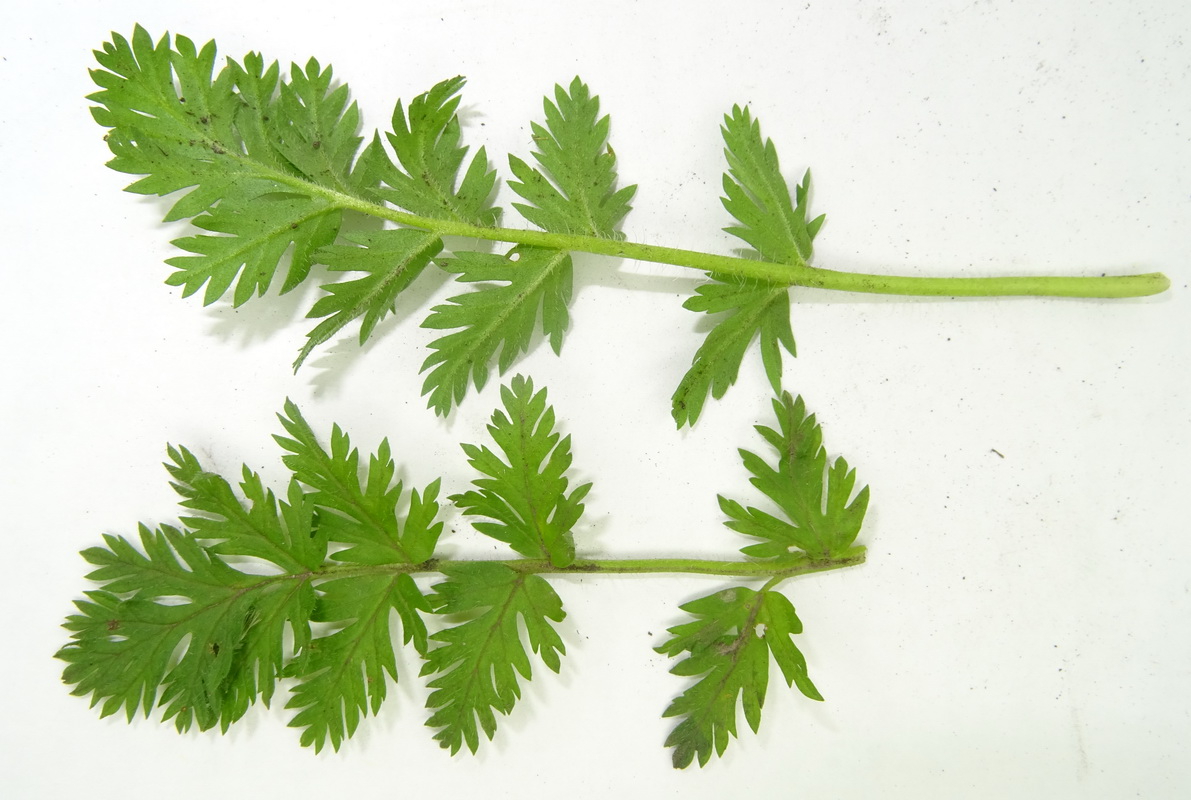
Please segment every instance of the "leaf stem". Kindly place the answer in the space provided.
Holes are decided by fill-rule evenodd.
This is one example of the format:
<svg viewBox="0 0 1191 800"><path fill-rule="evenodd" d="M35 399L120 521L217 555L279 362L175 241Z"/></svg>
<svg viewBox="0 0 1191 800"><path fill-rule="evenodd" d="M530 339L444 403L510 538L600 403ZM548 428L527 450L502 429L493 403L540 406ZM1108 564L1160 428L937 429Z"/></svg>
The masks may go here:
<svg viewBox="0 0 1191 800"><path fill-rule="evenodd" d="M1124 298L1157 295L1169 289L1170 281L1163 273L1087 276L1026 276L970 277L895 276L831 270L805 265L786 264L586 235L552 233L532 230L482 226L412 214L288 176L277 175L279 180L300 185L303 192L320 195L342 208L410 227L433 231L440 235L519 244L666 264L781 284L862 293L928 297L968 297L1035 296L1093 298Z"/></svg>
<svg viewBox="0 0 1191 800"><path fill-rule="evenodd" d="M375 565L336 564L304 576L318 578L342 578L370 574L411 574L434 573L462 565L478 563L503 565L519 573L543 575L552 574L697 574L768 579L772 582L800 575L829 571L863 564L866 557L864 546L854 546L840 555L824 558L815 558L799 553L779 561L747 561L686 558L610 559L578 559L566 566L555 566L547 559L476 560L464 559L430 559L424 562Z"/></svg>

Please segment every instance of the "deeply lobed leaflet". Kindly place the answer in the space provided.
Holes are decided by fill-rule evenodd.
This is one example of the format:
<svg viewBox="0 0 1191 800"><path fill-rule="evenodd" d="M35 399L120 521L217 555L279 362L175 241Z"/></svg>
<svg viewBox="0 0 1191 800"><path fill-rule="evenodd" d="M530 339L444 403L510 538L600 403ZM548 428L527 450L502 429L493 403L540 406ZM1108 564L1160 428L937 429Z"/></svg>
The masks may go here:
<svg viewBox="0 0 1191 800"><path fill-rule="evenodd" d="M788 577L859 564L865 551L854 543L868 494L865 488L848 504L854 475L840 458L829 470L819 443L819 428L799 399L784 395L775 400L780 432L758 427L777 453L773 474L783 476L759 487L783 510L791 499L829 495L824 519L811 523L791 513L783 531L807 528L808 549L794 536L770 536L770 549L744 560L578 558L575 544L590 483L570 489L571 443L556 431L554 411L530 380L517 376L506 386L489 428L493 446L462 445L477 475L472 488L449 498L479 532L510 547L519 557L497 560L449 559L438 555L443 527L439 480L406 493L388 440L365 458L337 425L324 447L296 406L288 401L279 419L284 433L275 437L291 477L283 493L275 493L245 466L237 490L226 478L206 471L190 450L170 446L166 467L185 513L178 526L141 527L135 540L113 535L83 553L96 584L65 624L73 638L57 655L67 663L63 679L100 708L101 715L151 716L156 709L179 730L228 728L258 702L268 706L282 683L303 746L339 748L367 715L377 713L398 674L390 623L396 618L402 641L421 658L428 689L426 722L444 749L477 751L481 736L494 737L498 715L511 713L537 662L558 673L566 647L558 626L566 612L549 577L569 574L704 573L763 583L759 590L736 582L681 606L691 620L675 626L658 651L679 659L672 672L695 679L665 712L679 720L667 741L677 768L721 754L736 731L737 707L756 731L773 659L785 681L812 699L821 700L793 637L803 629L791 603L776 587ZM440 575L428 589L415 576ZM765 460L746 453L752 472ZM815 446L803 447L796 439L809 435ZM837 535L816 538L825 525ZM840 470L850 476L844 486L835 477Z"/></svg>
<svg viewBox="0 0 1191 800"><path fill-rule="evenodd" d="M788 287L798 285L884 293L938 295L1041 294L1120 297L1162 292L1170 283L1160 274L1086 278L914 278L835 272L810 266L813 242L824 218L809 216L809 171L791 196L774 147L748 108L733 107L721 127L727 162L722 202L734 221L726 229L749 246L742 258L625 241L621 229L636 187L619 185L608 117L600 115L598 99L578 77L544 100L544 122L532 124L532 162L509 156L514 209L540 231L497 227L496 173L483 146L469 159L457 114L463 78L450 78L393 111L389 133L360 137L360 112L330 71L313 58L287 75L255 53L216 69L215 44L197 46L184 36L153 38L139 25L130 39L116 34L96 55L94 117L108 132L112 169L139 176L128 191L172 197L168 220L190 219L201 232L174 241L186 254L171 258L168 282L211 303L229 294L235 306L267 291L283 268L282 293L311 278L313 265L323 264L333 276L307 315L316 322L297 357L295 369L317 348L357 321L362 343L393 310L396 298L434 264L471 287L430 310L423 327L447 332L431 343L422 390L434 412L446 416L471 387L483 388L494 364L502 375L531 347L537 329L557 354L569 325L573 250L702 269L708 278L683 305L716 319L672 397L672 415L679 426L695 424L709 395L720 399L734 382L751 342L759 340L764 369L776 392L781 384L782 350L794 355ZM443 236L511 243L506 252L446 251ZM339 235L345 214L370 215L396 227Z"/></svg>

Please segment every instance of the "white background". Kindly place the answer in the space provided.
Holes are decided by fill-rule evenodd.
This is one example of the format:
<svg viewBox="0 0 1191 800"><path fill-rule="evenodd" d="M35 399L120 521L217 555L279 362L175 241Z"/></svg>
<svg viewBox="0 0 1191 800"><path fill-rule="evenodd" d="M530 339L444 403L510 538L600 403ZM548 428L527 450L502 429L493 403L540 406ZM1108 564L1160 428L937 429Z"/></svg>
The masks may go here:
<svg viewBox="0 0 1191 800"><path fill-rule="evenodd" d="M0 214L3 224L3 536L0 781L5 797L183 798L238 797L745 797L1176 797L1191 793L1186 746L1191 729L1188 356L1191 193L1191 13L1184 2L563 2L204 2L22 3L6 10L0 38ZM179 225L160 225L166 203L126 194L88 109L90 50L136 24L218 41L222 54L331 62L363 109L366 130L387 126L393 102L465 73L465 135L504 167L504 153L525 154L543 92L579 73L604 100L623 179L640 187L625 229L630 239L726 253L735 247L720 203L720 114L748 102L778 146L788 181L814 167L814 212L827 212L814 262L825 267L910 275L1089 274L1160 270L1172 276L1172 292L1146 300L920 300L794 291L799 357L786 365L785 384L819 413L830 453L845 455L872 489L866 566L786 584L807 630L799 639L826 703L815 704L773 680L760 735L747 732L705 770L672 771L660 713L685 684L654 651L683 602L724 583L695 577L555 579L568 610L563 675L543 672L479 756L447 757L423 726L425 690L410 652L388 703L338 754L303 751L282 707L256 711L224 737L99 717L60 683L61 621L86 585L78 550L178 514L160 465L166 442L182 443L229 476L244 462L278 480L273 414L291 396L321 432L339 421L367 448L389 435L408 481L460 491L470 478L457 442L478 441L497 398L495 381L444 422L423 408L418 371L433 333L418 328L428 305L455 291L442 277L426 276L362 352L348 334L291 374L317 287L245 305L204 307L163 284ZM750 426L768 417L769 391L753 352L736 387L690 431L674 431L667 401L700 341L701 322L679 306L699 277L676 268L580 258L572 326L561 360L542 347L515 367L547 387L573 442L579 479L596 482L578 538L583 554L627 557L670 554L730 556L744 542L722 526L716 492L756 502L734 449L764 447ZM496 556L450 513L452 552Z"/></svg>

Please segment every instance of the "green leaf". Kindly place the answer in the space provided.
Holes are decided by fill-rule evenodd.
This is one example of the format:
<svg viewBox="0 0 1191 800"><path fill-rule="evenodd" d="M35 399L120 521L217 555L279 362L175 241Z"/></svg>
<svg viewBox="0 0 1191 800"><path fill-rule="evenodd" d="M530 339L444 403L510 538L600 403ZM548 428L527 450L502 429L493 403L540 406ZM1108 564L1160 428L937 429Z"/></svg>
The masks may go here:
<svg viewBox="0 0 1191 800"><path fill-rule="evenodd" d="M272 491L263 486L259 475L244 467L240 488L249 504L246 509L223 476L205 471L195 456L184 447L170 447L168 451L173 463L165 465L173 480L171 485L182 498L181 505L205 516L183 517L181 521L192 531L195 538L214 543L213 553L261 558L288 572L298 573L318 568L326 559L327 545L326 532L317 525L314 499L302 492L296 481L289 484L288 502L279 506Z"/></svg>
<svg viewBox="0 0 1191 800"><path fill-rule="evenodd" d="M495 171L490 169L485 152L481 147L460 181L459 174L468 148L460 144L461 130L456 113L464 80L459 77L440 83L410 103L408 115L399 101L392 117L393 132L386 135L404 171L392 163L377 137L371 142L357 166L382 184L375 197L422 216L482 226L494 225L500 211L490 203L495 185ZM308 334L308 340L294 365L297 369L315 347L331 338L355 318L364 317L360 331L361 345L369 338L377 323L393 310L396 299L443 249L441 236L431 231L400 229L346 236L349 243L325 247L316 256L334 272L363 272L363 277L322 285L327 295L318 300L307 316L325 319Z"/></svg>
<svg viewBox="0 0 1191 800"><path fill-rule="evenodd" d="M515 551L531 558L547 558L554 567L566 567L574 561L575 549L572 530L584 510L582 500L592 487L590 483L581 485L569 494L567 473L572 461L569 436L561 438L554 430L555 416L553 408L547 405L546 389L534 393L532 381L516 375L510 386L502 387L501 394L505 410L494 412L488 431L505 459L489 448L466 444L462 445L472 467L486 477L472 481L477 489L450 498L466 515L485 517L493 521L473 523L477 530L511 546Z"/></svg>
<svg viewBox="0 0 1191 800"><path fill-rule="evenodd" d="M725 523L731 530L760 539L761 543L742 548L742 552L753 557L780 559L799 549L813 557L839 556L852 545L861 528L869 500L868 488L864 487L852 497L857 477L844 458L837 458L829 467L820 427L813 415L808 415L802 398L793 399L787 392L772 403L778 420L778 430L758 425L755 430L778 452L774 467L752 452L740 451L745 466L752 475L750 482L776 504L786 518L782 519L752 507L745 508L735 500L719 497L720 507L730 519Z"/></svg>
<svg viewBox="0 0 1191 800"><path fill-rule="evenodd" d="M318 257L332 272L363 272L363 276L352 280L329 283L321 287L327 294L319 299L307 314L308 318L326 318L308 333L306 342L294 364L296 370L317 346L328 340L354 319L363 317L359 337L361 345L367 340L379 322L393 310L398 296L418 277L433 258L441 252L443 245L441 238L435 233L411 229L388 229L371 233L352 234L345 237L352 245L334 245L320 249Z"/></svg>
<svg viewBox="0 0 1191 800"><path fill-rule="evenodd" d="M390 633L391 612L397 610L405 644L412 642L420 653L427 649L427 632L420 614L430 612L429 604L408 574L388 575L376 574L332 580L320 586L322 593L314 621L343 626L334 633L311 640L287 670L287 675L300 679L286 707L299 710L289 724L302 730L301 743L320 751L328 741L335 750L355 732L362 717L378 711L387 694L388 679L397 680L396 660Z"/></svg>
<svg viewBox="0 0 1191 800"><path fill-rule="evenodd" d="M102 589L87 593L88 600L75 603L81 613L68 618L65 627L73 632L72 639L56 656L68 663L62 677L76 695L91 695L104 717L123 709L130 720L139 710L148 717L155 705L164 706L163 717L182 731L194 724L205 730L219 723L226 729L258 697L267 704L284 660L284 635L288 627L298 643L308 640L313 594L308 577L283 580L270 576L245 574L228 565L213 548L202 545L192 533L166 526L154 531L140 527L140 549L122 537L105 536L106 546L85 550L83 556L97 568L87 577L104 585Z"/></svg>
<svg viewBox="0 0 1191 800"><path fill-rule="evenodd" d="M192 255L169 257L165 262L178 269L166 279L166 284L183 287L183 296L190 296L205 285L204 304L211 304L224 295L234 282L233 304L238 307L256 295L263 295L271 285L280 262L287 251L291 252L290 266L281 291L288 292L306 278L314 261L314 252L335 240L341 220L341 214L322 199L288 196L242 198L230 189L217 207L192 221L197 228L221 235L195 235L174 240L172 244Z"/></svg>
<svg viewBox="0 0 1191 800"><path fill-rule="evenodd" d="M736 722L738 705L743 708L745 718L754 733L759 728L768 682L770 654L781 670L788 685L796 684L803 694L818 701L823 699L807 675L805 659L790 637L803 629L789 600L774 590L757 591L735 586L681 605L695 620L668 629L672 636L656 650L670 657L687 656L670 670L674 674L699 679L670 704L663 716L682 718L666 740L666 746L675 748L672 757L675 768L684 768L697 759L703 767L714 753L722 757L731 737L737 736Z"/></svg>
<svg viewBox="0 0 1191 800"><path fill-rule="evenodd" d="M291 65L289 82L280 82L278 99L271 108L276 116L262 122L273 124L276 148L301 177L316 185L333 189L337 192L359 196L363 188L354 180L352 167L362 139L358 134L360 118L356 103L348 103L350 89L343 82L332 89L333 75L331 67L322 68L316 59L310 58L304 68L295 64Z"/></svg>
<svg viewBox="0 0 1191 800"><path fill-rule="evenodd" d="M405 171L399 170L389 162L379 175L385 186L378 193L380 197L415 214L438 219L446 219L482 226L494 226L500 211L489 203L495 187L496 173L490 168L484 148L480 148L460 182L459 172L469 148L460 144L461 130L456 111L460 102L459 93L465 82L461 76L440 83L411 102L407 114L398 101L392 119L393 131L386 136Z"/></svg>
<svg viewBox="0 0 1191 800"><path fill-rule="evenodd" d="M332 72L311 59L304 68L292 67L289 81L281 81L276 63L266 67L260 56L249 53L242 66L231 60L215 75L215 43L198 48L188 38L164 36L155 44L143 27L137 26L131 41L117 34L95 54L100 67L90 73L100 90L90 96L96 121L111 129L106 139L115 157L108 165L117 171L142 176L127 189L138 194L177 195L166 220L194 218L194 225L206 232L174 241L187 254L166 260L178 270L166 280L189 296L205 286L204 303L213 303L235 284L233 302L238 305L267 290L287 252L291 261L281 291L289 291L307 276L317 250L333 241L340 226L340 212L331 192L367 198L375 187L375 176L353 167L361 139L356 134L360 116L344 84L332 89Z"/></svg>
<svg viewBox="0 0 1191 800"><path fill-rule="evenodd" d="M556 353L560 351L563 335L569 323L568 305L572 289L572 260L567 252L520 245L504 255L460 251L443 268L458 275L458 281L492 283L483 289L450 298L447 304L435 306L422 327L454 331L430 343L432 351L420 370L428 373L421 392L429 397L428 405L443 417L462 400L470 384L481 390L488 380L492 360L496 357L501 375L528 349L540 316L541 328Z"/></svg>
<svg viewBox="0 0 1191 800"><path fill-rule="evenodd" d="M325 560L326 538L318 530L313 503L291 482L288 503L278 503L254 473L244 468L245 507L222 477L205 472L191 453L183 448L169 448L174 464L167 465L185 507L206 515L182 520L194 530L163 527L155 534L141 527L142 552L120 537L107 537L108 547L85 551L85 557L100 568L88 576L105 584L103 591L89 594L94 602L78 605L84 614L67 621L77 640L58 654L72 663L64 676L68 683L78 683L77 692L109 697L103 713L114 713L123 702L130 717L141 695L145 715L150 712L157 689L162 686L161 703L181 731L194 723L204 730L218 722L225 730L257 699L268 705L285 660L282 644L289 630L298 647L310 638L308 622L315 602L309 574ZM288 581L240 572L226 563L227 555L258 557L297 577ZM173 662L170 654L188 638L185 654ZM184 604L163 603L160 598L185 598Z"/></svg>
<svg viewBox="0 0 1191 800"><path fill-rule="evenodd" d="M296 406L289 402L281 419L289 437L277 437L293 474L282 502L246 467L238 494L222 476L207 472L188 449L171 446L167 468L185 509L187 529L141 527L139 546L115 535L82 554L96 568L87 577L99 583L65 624L74 636L56 655L67 663L63 678L80 695L90 695L105 716L123 709L129 718L160 706L178 729L228 727L258 700L268 705L282 676L298 680L287 707L299 709L291 724L303 729L302 742L320 749L329 741L334 748L353 733L363 715L377 711L396 672L389 620L396 610L404 641L423 654L430 644L422 615L432 609L404 567L430 562L440 531L437 480L411 498L401 514L402 488L386 441L368 461L366 475L346 434L335 428L329 453L321 448ZM331 632L314 636L310 623L319 623ZM330 543L335 545L335 565L326 560Z"/></svg>
<svg viewBox="0 0 1191 800"><path fill-rule="evenodd" d="M284 413L279 419L288 436L273 437L287 453L282 460L299 482L310 488L312 501L326 512L320 520L330 540L353 545L333 555L337 561L365 564L420 563L432 557L443 523L437 522L439 481L433 481L421 494L414 490L403 525L398 511L403 492L402 482L394 480L396 468L387 439L382 441L376 453L369 457L366 474L361 474L359 451L351 446L350 438L336 425L332 431L330 452L324 449L295 404L287 400Z"/></svg>
<svg viewBox="0 0 1191 800"><path fill-rule="evenodd" d="M672 414L678 426L694 425L709 395L719 400L736 380L743 359L754 338L759 338L765 372L775 392L780 391L782 372L782 349L795 356L795 343L790 324L788 286L708 273L709 282L698 287L697 294L686 301L683 307L696 312L721 315L709 333L672 398ZM805 267L812 254L812 242L825 217L806 222L810 180L809 170L792 199L780 169L773 141L762 137L759 124L746 108L735 106L721 128L729 170L723 177L724 206L740 224L724 229L750 244L765 260Z"/></svg>
<svg viewBox="0 0 1191 800"><path fill-rule="evenodd" d="M532 154L542 169L534 168L521 159L510 156L510 166L517 179L508 186L530 203L514 203L514 207L529 221L550 232L620 238L616 228L630 209L629 203L637 186L616 187L615 155L607 144L610 122L609 116L599 117L599 100L577 76L566 90L556 85L553 102L548 98L544 99L545 126L532 122L531 129L536 150Z"/></svg>
<svg viewBox="0 0 1191 800"><path fill-rule="evenodd" d="M744 356L752 342L759 336L766 374L775 391L780 390L782 374L782 348L794 356L795 344L790 325L788 287L771 285L747 279L718 279L711 274L711 281L698 287L696 295L685 302L684 307L693 311L721 315L696 353L693 362L672 397L672 415L678 426L693 425L697 420L709 395L720 399L735 382Z"/></svg>
<svg viewBox="0 0 1191 800"><path fill-rule="evenodd" d="M747 107L734 106L731 114L725 116L722 131L729 171L723 178L724 197L722 201L726 209L741 224L724 228L753 247L764 260L804 266L812 255L812 241L825 217L806 222L810 177L809 170L792 198L780 170L776 150L772 140L762 137L759 121L753 119Z"/></svg>
<svg viewBox="0 0 1191 800"><path fill-rule="evenodd" d="M97 123L111 130L106 138L116 158L108 164L117 171L145 176L127 188L132 192L163 196L194 187L182 201L187 201L186 212L167 216L167 220L193 216L216 202L225 188L246 175L237 175L235 118L240 110L234 92L234 71L225 68L212 80L216 46L210 41L199 52L189 38L177 36L175 51L167 34L154 44L146 30L138 24L130 41L117 33L94 55L101 68L90 70L91 79L101 89L87 98L99 104L91 110ZM267 183L259 189L268 191Z"/></svg>
<svg viewBox="0 0 1191 800"><path fill-rule="evenodd" d="M460 251L444 268L459 275L458 281L485 284L475 291L451 298L447 304L434 307L423 327L456 331L435 341L421 371L429 372L422 387L436 413L444 416L465 397L469 384L481 389L488 379L492 360L498 356L498 370L502 375L519 355L528 351L540 310L542 330L556 354L561 351L562 338L569 323L568 307L572 293L572 258L567 251L521 245L504 255ZM577 77L567 92L556 86L555 101L544 100L546 124L531 124L539 170L512 156L510 165L517 179L508 185L529 203L513 204L527 219L547 231L619 238L617 227L627 213L635 185L616 190L615 158L608 145L609 117L599 117L599 101Z"/></svg>
<svg viewBox="0 0 1191 800"><path fill-rule="evenodd" d="M250 629L235 652L224 690L220 730L226 732L231 723L243 717L250 705L258 699L268 708L279 680L285 674L288 648L278 647L276 643L292 640L291 649L300 650L308 644L311 634L308 622L315 615L316 593L311 581L294 577L279 584L252 606L249 612Z"/></svg>
<svg viewBox="0 0 1191 800"><path fill-rule="evenodd" d="M519 676L528 681L532 675L531 663L525 649L518 620L523 624L530 647L553 672L558 672L565 646L550 622L561 622L565 617L560 598L542 577L521 573L501 564L476 562L443 569L446 581L435 586L433 600L437 612L444 615L469 614L467 621L432 634L431 639L440 644L429 651L421 675L432 676L427 707L432 713L426 725L439 729L434 738L454 755L464 743L473 754L478 749L480 729L491 740L496 730L495 712L509 714L520 696Z"/></svg>

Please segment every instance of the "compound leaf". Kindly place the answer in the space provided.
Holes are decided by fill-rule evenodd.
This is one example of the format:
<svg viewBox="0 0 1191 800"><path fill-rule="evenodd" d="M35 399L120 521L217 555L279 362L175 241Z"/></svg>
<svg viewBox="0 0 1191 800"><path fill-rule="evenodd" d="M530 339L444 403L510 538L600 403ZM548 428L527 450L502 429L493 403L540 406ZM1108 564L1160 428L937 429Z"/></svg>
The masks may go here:
<svg viewBox="0 0 1191 800"><path fill-rule="evenodd" d="M307 641L314 596L309 577L288 580L240 572L191 532L164 525L155 531L141 526L139 547L121 537L105 536L106 546L85 550L83 556L97 568L88 577L104 586L87 594L88 600L75 603L81 614L70 616L64 626L73 632L72 639L56 656L68 663L62 678L77 695L91 695L104 717L123 709L130 720L139 710L147 717L157 704L181 732L193 725L205 730L219 724L224 728L241 717L256 698L268 703L285 660L284 641L287 628L299 643Z"/></svg>
<svg viewBox="0 0 1191 800"><path fill-rule="evenodd" d="M66 628L76 631L75 640L58 654L70 663L63 679L77 685L75 693L108 698L102 713L114 713L122 704L131 718L139 696L144 714L150 713L160 687L164 719L173 718L180 731L194 724L205 730L218 722L224 730L258 699L268 705L285 662L283 640L289 630L297 647L309 640L309 621L315 601L310 573L324 562L327 545L312 500L291 481L287 502L279 502L246 467L241 486L247 506L222 477L205 471L188 449L171 447L168 468L184 507L204 515L183 518L188 530L164 526L154 533L142 525L139 549L121 537L106 536L107 547L84 551L84 557L99 568L87 576L105 586L88 594L92 602L77 604L83 614L69 619ZM261 558L295 578L288 581L239 571L224 560L228 555ZM172 654L183 641L187 644L181 657Z"/></svg>
<svg viewBox="0 0 1191 800"><path fill-rule="evenodd" d="M87 577L101 585L87 595L64 625L74 635L56 656L67 662L63 677L77 695L90 695L104 716L123 710L129 718L158 708L178 729L227 727L259 700L268 705L282 676L298 681L286 708L299 709L291 724L303 729L302 742L320 749L328 742L336 748L353 733L363 716L378 709L397 670L389 620L396 611L404 640L422 654L428 649L428 632L422 618L432 608L408 573L431 559L440 531L437 480L412 497L401 512L402 488L386 441L368 461L366 475L347 436L335 427L329 452L322 448L296 406L288 402L281 420L289 437L276 437L288 453L283 459L293 474L284 500L279 500L253 472L244 467L239 494L225 478L205 470L190 450L171 446L167 468L185 510L184 527L141 528L137 544L115 535L82 554L95 568ZM312 622L330 628L329 634L312 628Z"/></svg>

